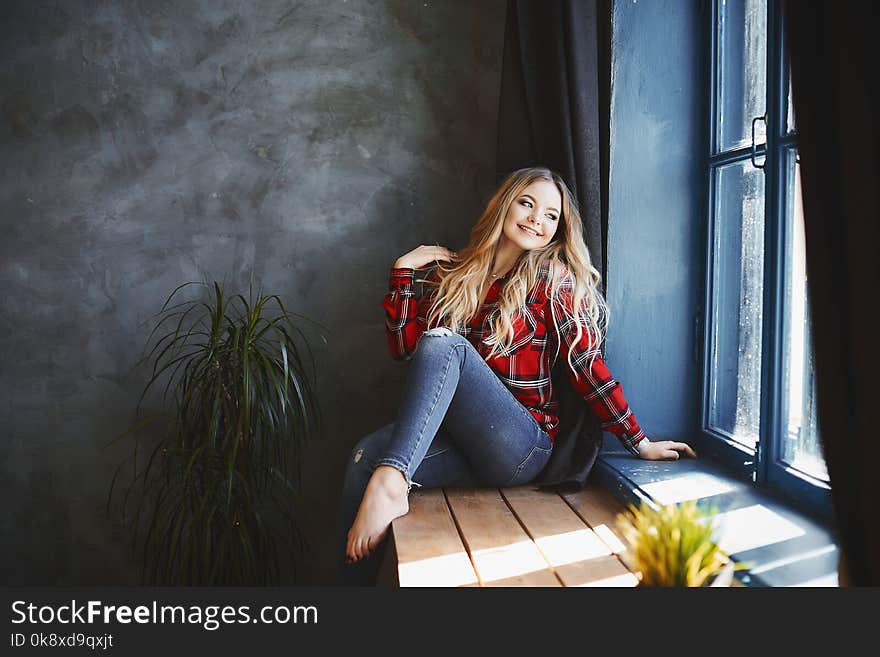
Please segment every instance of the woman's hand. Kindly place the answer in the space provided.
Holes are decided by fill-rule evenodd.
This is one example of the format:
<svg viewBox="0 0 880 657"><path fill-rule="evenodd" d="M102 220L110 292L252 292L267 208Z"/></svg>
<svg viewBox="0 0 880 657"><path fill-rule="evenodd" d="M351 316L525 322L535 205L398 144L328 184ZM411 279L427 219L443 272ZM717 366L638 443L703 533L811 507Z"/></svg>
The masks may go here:
<svg viewBox="0 0 880 657"><path fill-rule="evenodd" d="M420 246L397 259L394 264L394 268L408 268L419 269L423 268L428 264L438 260L449 261L456 258L458 254L444 247L436 245L420 245Z"/></svg>
<svg viewBox="0 0 880 657"><path fill-rule="evenodd" d="M665 440L659 441L650 441L645 445L639 447L639 457L648 460L678 460L681 452L693 458L697 458L697 454L690 446L685 443Z"/></svg>

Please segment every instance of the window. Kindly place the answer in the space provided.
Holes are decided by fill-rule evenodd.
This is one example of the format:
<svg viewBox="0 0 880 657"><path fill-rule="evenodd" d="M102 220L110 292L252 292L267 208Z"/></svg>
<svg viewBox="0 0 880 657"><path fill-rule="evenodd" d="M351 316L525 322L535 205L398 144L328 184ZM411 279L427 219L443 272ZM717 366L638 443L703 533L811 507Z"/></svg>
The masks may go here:
<svg viewBox="0 0 880 657"><path fill-rule="evenodd" d="M776 490L805 510L828 519L831 513L828 483L816 418L815 391L795 121L783 32L782 3L775 0L710 0L711 40L709 111L707 271L701 447L756 483Z"/></svg>

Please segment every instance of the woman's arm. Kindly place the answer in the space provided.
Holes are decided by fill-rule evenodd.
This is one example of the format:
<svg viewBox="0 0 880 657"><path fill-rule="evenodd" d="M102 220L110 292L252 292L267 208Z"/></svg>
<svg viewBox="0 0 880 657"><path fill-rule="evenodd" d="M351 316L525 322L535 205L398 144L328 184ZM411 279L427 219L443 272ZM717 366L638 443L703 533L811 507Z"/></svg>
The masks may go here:
<svg viewBox="0 0 880 657"><path fill-rule="evenodd" d="M395 261L390 272L389 290L381 302L385 311L387 339L391 355L394 360L409 360L415 352L418 342L426 327L427 314L430 307L431 294L423 294L421 298L416 298L414 290L414 279L415 269L423 268L431 262L450 261L458 254L441 245L420 245ZM426 277L430 280L439 281L435 270L431 269Z"/></svg>
<svg viewBox="0 0 880 657"><path fill-rule="evenodd" d="M581 337L576 338L577 327L572 318L573 292L563 289L557 299L548 304L545 313L548 323L548 335L556 336L557 319L559 325L560 347L559 358L565 359L567 371L574 387L600 419L602 429L614 433L627 450L638 457L649 460L678 460L680 451L696 459L696 452L685 443L670 441L652 441L648 439L632 412L624 396L621 384L613 378L602 357L595 342L595 334L589 329L585 319L581 319ZM571 360L574 366L568 364L568 350L574 344Z"/></svg>
<svg viewBox="0 0 880 657"><path fill-rule="evenodd" d="M564 360L568 375L575 389L601 421L602 429L613 433L630 453L640 457L639 445L646 437L624 396L621 384L613 378L603 359L595 342L595 335L590 329L586 319L581 317L581 337L577 337L577 326L572 318L573 291L562 289L557 298L548 301L545 313L549 336L556 340L558 330L559 358ZM574 345L569 365L568 351Z"/></svg>
<svg viewBox="0 0 880 657"><path fill-rule="evenodd" d="M416 351L418 343L426 327L430 299L431 295L426 293L417 299L414 289L414 281L415 269L408 267L392 267L390 273L389 290L382 300L381 304L385 312L386 334L390 353L393 359L399 361L409 361ZM432 271L427 278L436 280Z"/></svg>

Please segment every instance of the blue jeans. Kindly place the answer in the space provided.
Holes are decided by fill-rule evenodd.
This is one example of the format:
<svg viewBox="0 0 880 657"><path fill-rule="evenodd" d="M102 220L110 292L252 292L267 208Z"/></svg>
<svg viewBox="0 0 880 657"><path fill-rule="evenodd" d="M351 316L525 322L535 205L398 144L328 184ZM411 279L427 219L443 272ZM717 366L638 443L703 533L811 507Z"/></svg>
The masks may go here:
<svg viewBox="0 0 880 657"><path fill-rule="evenodd" d="M441 327L424 332L409 366L398 416L395 421L362 438L354 447L348 460L339 512L337 555L337 577L340 584L373 584L386 544L355 564L345 564L345 549L348 531L353 523L372 472L380 465L390 465L403 473L410 487L503 487L528 483L540 473L550 458L552 446L549 436L525 407L514 396L465 337Z"/></svg>

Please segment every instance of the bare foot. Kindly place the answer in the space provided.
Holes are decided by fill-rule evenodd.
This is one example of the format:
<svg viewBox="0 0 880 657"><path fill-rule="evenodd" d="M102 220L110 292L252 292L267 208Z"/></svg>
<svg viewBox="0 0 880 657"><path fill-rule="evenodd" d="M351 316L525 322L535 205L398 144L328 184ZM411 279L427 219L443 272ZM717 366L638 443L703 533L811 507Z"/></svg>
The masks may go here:
<svg viewBox="0 0 880 657"><path fill-rule="evenodd" d="M392 520L409 512L406 479L402 472L390 466L380 465L374 471L368 483L356 517L348 533L346 552L348 563L352 563L368 556L385 537Z"/></svg>

